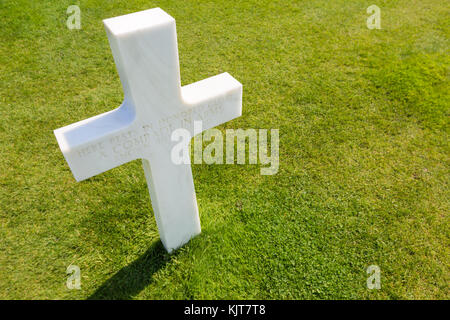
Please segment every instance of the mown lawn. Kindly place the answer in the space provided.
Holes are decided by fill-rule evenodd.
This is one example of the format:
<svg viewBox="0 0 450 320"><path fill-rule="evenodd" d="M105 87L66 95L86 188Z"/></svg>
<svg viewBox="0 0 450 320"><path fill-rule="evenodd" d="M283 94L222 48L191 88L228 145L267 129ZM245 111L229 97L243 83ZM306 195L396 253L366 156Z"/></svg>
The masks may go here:
<svg viewBox="0 0 450 320"><path fill-rule="evenodd" d="M75 299L98 298L144 299L358 299L449 299L449 268L449 66L450 6L442 0L356 1L337 0L297 1L126 1L58 1L0 0L0 299ZM160 6L176 19L182 80L183 85L227 71L244 85L243 116L219 127L280 129L280 167L277 175L260 176L260 165L192 165L203 233L172 255L166 254L160 242L140 161L135 161L77 184L54 138L52 130L117 107L124 98L102 21L106 18ZM81 267L81 290L66 289L66 268L71 264ZM66 8L75 3L81 7L81 30L68 30ZM381 8L381 30L368 30L366 8L374 3ZM367 267L374 264L381 268L381 290L366 289Z"/></svg>

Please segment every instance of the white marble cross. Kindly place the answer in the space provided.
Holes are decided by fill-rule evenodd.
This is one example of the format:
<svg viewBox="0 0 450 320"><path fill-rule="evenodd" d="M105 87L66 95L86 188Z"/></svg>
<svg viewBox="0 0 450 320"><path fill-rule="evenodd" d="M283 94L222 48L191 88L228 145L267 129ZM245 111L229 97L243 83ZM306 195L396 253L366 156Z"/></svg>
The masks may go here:
<svg viewBox="0 0 450 320"><path fill-rule="evenodd" d="M55 136L76 180L80 181L136 159L142 159L143 165L161 240L166 250L170 252L186 243L201 231L197 205L190 164L174 164L171 159L171 149L175 143L171 141L171 133L176 129L185 128L194 136L194 121L202 121L203 131L240 116L242 111L242 85L226 72L222 74L188 85L181 87L175 21L172 17L159 8L139 12L104 20L104 24L124 91L124 100L121 106L113 110L55 130Z"/></svg>

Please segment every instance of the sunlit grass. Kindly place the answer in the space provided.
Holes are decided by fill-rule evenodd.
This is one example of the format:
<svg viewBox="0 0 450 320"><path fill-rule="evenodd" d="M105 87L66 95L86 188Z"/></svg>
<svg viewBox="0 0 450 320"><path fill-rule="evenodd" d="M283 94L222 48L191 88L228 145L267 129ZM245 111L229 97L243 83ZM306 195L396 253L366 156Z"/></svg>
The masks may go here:
<svg viewBox="0 0 450 320"><path fill-rule="evenodd" d="M377 1L382 16L381 30L366 29L368 1L141 1L7 1L0 1L0 154L0 299L58 299L113 298L160 299L241 298L300 299L353 298L388 299L449 298L449 145L449 8L445 1ZM165 253L159 238L140 161L136 161L77 184L57 145L52 130L112 109L120 105L123 95L101 19L159 6L176 18L182 81L183 85L227 71L244 85L243 116L218 128L280 129L280 169L275 176L261 176L257 165L192 165L203 233L171 256ZM82 290L67 290L65 270L71 263L81 268ZM78 3L82 16L82 30L66 29L66 7ZM380 266L382 290L368 290L366 268L373 264Z"/></svg>

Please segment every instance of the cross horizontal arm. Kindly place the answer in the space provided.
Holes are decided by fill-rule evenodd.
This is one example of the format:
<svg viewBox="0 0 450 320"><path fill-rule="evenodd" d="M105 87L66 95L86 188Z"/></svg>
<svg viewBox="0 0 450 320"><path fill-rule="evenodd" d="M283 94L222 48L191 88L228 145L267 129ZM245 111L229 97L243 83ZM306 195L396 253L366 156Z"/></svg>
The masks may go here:
<svg viewBox="0 0 450 320"><path fill-rule="evenodd" d="M126 136L129 132L135 117L133 110L124 102L119 108L55 130L53 130L60 148L76 180L81 181L100 173L135 159L132 154L128 157L122 151L121 156L114 155L114 150L118 150L117 146L111 146L120 136Z"/></svg>
<svg viewBox="0 0 450 320"><path fill-rule="evenodd" d="M242 84L239 82L228 73L224 73L181 87L182 99L188 110L192 110L192 121L202 121L202 129L206 130L241 116L242 110ZM198 134L198 131L193 134Z"/></svg>

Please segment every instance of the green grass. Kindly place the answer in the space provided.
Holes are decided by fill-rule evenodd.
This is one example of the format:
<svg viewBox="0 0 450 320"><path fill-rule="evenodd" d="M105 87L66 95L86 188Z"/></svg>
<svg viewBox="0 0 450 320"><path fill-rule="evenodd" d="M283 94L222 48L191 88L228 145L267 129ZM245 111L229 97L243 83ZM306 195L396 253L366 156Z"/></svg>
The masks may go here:
<svg viewBox="0 0 450 320"><path fill-rule="evenodd" d="M449 91L449 60L450 8L441 0L387 1L173 1L54 1L0 0L0 299L75 299L100 298L145 299L254 299L449 299L449 290ZM227 71L244 85L243 116L218 128L280 128L280 170L275 176L261 176L258 165L192 165L203 233L172 255L166 254L160 242L140 161L136 161L76 184L54 138L52 130L112 109L120 105L123 94L101 19L159 6L176 19L182 80L183 85ZM70 31L66 26L66 7L79 3L82 13L82 29ZM81 268L82 290L67 290L65 270L71 263ZM366 268L373 263L381 267L381 290L366 289ZM368 30L366 7L376 3L381 9L381 30Z"/></svg>

